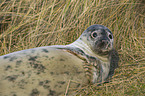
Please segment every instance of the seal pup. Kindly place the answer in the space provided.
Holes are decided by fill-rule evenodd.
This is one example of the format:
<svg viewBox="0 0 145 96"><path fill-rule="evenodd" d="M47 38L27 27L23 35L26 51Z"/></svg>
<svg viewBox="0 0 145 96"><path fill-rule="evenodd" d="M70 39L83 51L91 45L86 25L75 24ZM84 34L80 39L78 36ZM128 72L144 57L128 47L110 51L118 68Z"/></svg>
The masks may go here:
<svg viewBox="0 0 145 96"><path fill-rule="evenodd" d="M0 57L0 96L21 96L19 95L28 96L51 96L70 95L75 94L74 90L86 85L90 83L91 84L105 82L113 75L114 71L118 66L118 61L119 59L117 51L113 47L113 35L111 31L106 27L102 25L96 25L91 26L87 28L77 40L72 43L68 45L57 45L40 47L19 51L15 52L1 56Z"/></svg>

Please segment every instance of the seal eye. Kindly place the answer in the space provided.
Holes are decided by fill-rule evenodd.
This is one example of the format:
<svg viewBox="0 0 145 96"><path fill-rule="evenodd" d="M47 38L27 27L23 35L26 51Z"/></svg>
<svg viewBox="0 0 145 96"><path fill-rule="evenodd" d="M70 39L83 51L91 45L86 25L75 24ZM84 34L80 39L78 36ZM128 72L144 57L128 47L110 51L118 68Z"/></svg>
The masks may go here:
<svg viewBox="0 0 145 96"><path fill-rule="evenodd" d="M112 39L112 35L109 35L109 38Z"/></svg>
<svg viewBox="0 0 145 96"><path fill-rule="evenodd" d="M90 35L94 38L97 37L97 33L95 32L94 32Z"/></svg>

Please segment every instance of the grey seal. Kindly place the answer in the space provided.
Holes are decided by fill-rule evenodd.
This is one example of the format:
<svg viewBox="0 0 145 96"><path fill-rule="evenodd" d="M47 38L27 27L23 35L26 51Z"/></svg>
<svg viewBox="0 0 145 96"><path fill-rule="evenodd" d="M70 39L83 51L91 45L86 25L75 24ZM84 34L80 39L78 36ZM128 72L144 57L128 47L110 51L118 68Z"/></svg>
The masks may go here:
<svg viewBox="0 0 145 96"><path fill-rule="evenodd" d="M24 50L15 52L1 56L0 57L0 96L19 96L23 94L23 96L50 96L69 95L75 94L75 89L79 89L88 84L107 82L109 77L110 79L114 73L114 69L118 67L118 59L119 61L118 53L113 47L113 35L111 31L105 26L96 24L91 26L87 28L77 40L70 44L66 45L56 45L40 47Z"/></svg>

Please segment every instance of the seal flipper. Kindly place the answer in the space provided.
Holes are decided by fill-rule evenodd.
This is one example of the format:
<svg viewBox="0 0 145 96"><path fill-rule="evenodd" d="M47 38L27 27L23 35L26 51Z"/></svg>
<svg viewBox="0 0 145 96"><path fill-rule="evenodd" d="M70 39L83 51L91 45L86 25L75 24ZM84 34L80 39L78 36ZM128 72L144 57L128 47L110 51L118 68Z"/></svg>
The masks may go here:
<svg viewBox="0 0 145 96"><path fill-rule="evenodd" d="M84 51L80 49L75 47L60 47L62 48L58 48L56 49L60 49L68 52L76 56L84 61L83 64L84 69L86 74L87 79L88 77L88 82L89 84L100 83L102 82L102 69L103 71L100 59L97 58L86 54L83 52Z"/></svg>
<svg viewBox="0 0 145 96"><path fill-rule="evenodd" d="M107 79L110 79L113 75L116 68L118 68L119 57L118 52L114 49L112 49L109 53L110 65L110 69Z"/></svg>

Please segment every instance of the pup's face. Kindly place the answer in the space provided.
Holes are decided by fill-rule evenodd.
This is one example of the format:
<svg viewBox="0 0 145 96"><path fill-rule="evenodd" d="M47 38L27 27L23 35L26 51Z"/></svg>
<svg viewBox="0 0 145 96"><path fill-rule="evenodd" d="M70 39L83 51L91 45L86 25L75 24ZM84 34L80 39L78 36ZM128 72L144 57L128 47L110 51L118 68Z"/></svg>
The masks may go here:
<svg viewBox="0 0 145 96"><path fill-rule="evenodd" d="M112 33L107 27L100 25L93 25L89 27L85 30L84 34L86 31L89 36L87 36L87 40L91 41L89 45L94 52L98 54L103 54L101 55L106 54L108 54L109 51L112 50L113 46L113 37Z"/></svg>

